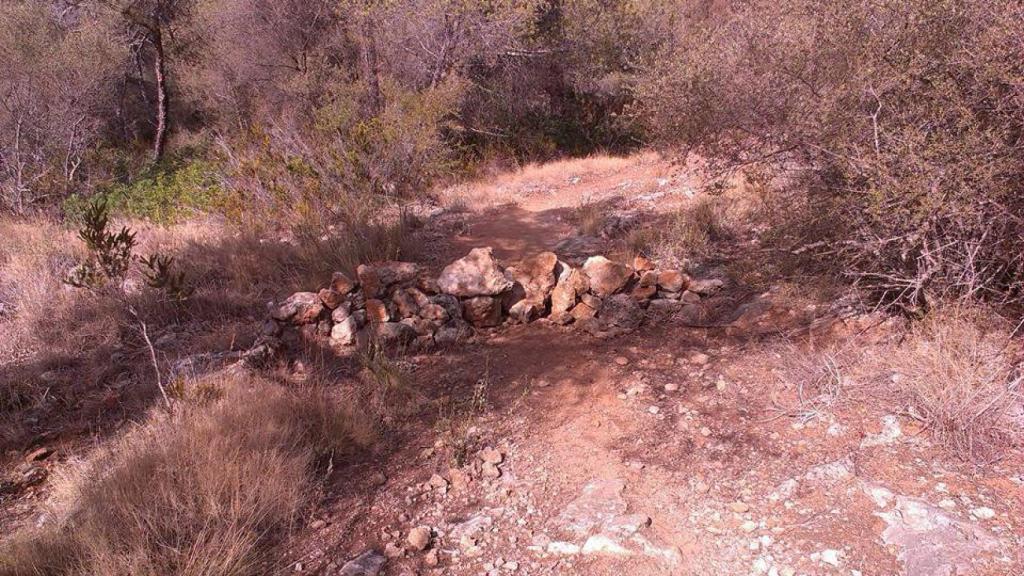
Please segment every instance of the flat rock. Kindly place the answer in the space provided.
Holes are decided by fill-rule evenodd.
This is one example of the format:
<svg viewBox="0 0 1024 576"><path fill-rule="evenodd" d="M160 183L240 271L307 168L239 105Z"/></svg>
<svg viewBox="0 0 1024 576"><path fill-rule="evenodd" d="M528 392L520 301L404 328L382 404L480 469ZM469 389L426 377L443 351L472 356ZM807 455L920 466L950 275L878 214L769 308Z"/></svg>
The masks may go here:
<svg viewBox="0 0 1024 576"><path fill-rule="evenodd" d="M507 278L492 256L492 247L473 248L468 255L445 267L438 279L438 286L443 293L461 297L494 296L502 293L512 288L514 282Z"/></svg>
<svg viewBox="0 0 1024 576"><path fill-rule="evenodd" d="M590 482L583 488L580 495L573 501L568 504L559 516L559 523L568 530L580 536L585 536L595 529L611 522L618 517L625 513L627 505L622 496L626 483L621 479L598 479Z"/></svg>
<svg viewBox="0 0 1024 576"><path fill-rule="evenodd" d="M421 271L416 263L395 261L385 261L359 265L356 272L364 294L367 298L379 298L385 296L389 288L399 284L405 283L415 280Z"/></svg>
<svg viewBox="0 0 1024 576"><path fill-rule="evenodd" d="M951 576L971 573L971 566L982 554L1001 552L1001 542L978 525L958 520L941 509L916 498L896 496L897 503L893 511L876 514L888 524L881 536L885 544L899 548L898 559L903 563L906 576Z"/></svg>
<svg viewBox="0 0 1024 576"><path fill-rule="evenodd" d="M345 564L339 572L340 576L376 576L379 574L386 562L384 555L374 550L368 550Z"/></svg>
<svg viewBox="0 0 1024 576"><path fill-rule="evenodd" d="M373 329L374 335L382 345L406 345L415 340L418 334L414 328L406 324L399 322L385 322L374 325Z"/></svg>
<svg viewBox="0 0 1024 576"><path fill-rule="evenodd" d="M690 279L685 274L678 270L663 270L658 272L656 282L658 287L663 291L677 293L681 292L686 289Z"/></svg>
<svg viewBox="0 0 1024 576"><path fill-rule="evenodd" d="M319 295L313 292L298 292L293 294L272 310L271 315L275 320L292 323L298 325L313 323L317 320L324 307Z"/></svg>

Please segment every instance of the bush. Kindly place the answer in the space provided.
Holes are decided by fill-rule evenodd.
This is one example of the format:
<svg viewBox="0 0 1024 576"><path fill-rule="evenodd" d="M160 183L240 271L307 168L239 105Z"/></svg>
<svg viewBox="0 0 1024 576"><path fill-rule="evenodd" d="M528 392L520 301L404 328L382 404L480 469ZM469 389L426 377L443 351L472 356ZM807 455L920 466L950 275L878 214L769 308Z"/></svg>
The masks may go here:
<svg viewBox="0 0 1024 576"><path fill-rule="evenodd" d="M269 384L255 382L219 382L230 387L223 401L188 407L173 416L157 416L98 454L62 481L51 524L15 542L0 553L0 574L16 576L175 574L236 576L270 572L279 557L272 552L309 502L314 471L328 460L339 461L368 441L367 431L340 405L317 390L285 391Z"/></svg>
<svg viewBox="0 0 1024 576"><path fill-rule="evenodd" d="M819 253L881 299L919 314L944 294L1022 301L1024 297L1024 196L1020 187L1024 179L1024 86L1018 81L1024 71L1024 46L1019 42L1020 6L1011 0L981 3L958 0L927 1L829 2L755 0L715 11L694 11L675 44L677 49L656 65L638 90L650 129L665 145L694 147L737 164L769 164L785 177L788 193L778 199L792 216L776 224L821 235L789 238L794 245L821 241Z"/></svg>
<svg viewBox="0 0 1024 576"><path fill-rule="evenodd" d="M180 221L187 217L219 207L223 204L224 194L219 175L219 169L215 163L206 160L170 161L152 166L128 183L118 183L100 189L92 199L73 194L64 203L64 212L71 221L78 221L83 218L90 202L100 199L107 204L113 213L147 219L154 222L166 224Z"/></svg>

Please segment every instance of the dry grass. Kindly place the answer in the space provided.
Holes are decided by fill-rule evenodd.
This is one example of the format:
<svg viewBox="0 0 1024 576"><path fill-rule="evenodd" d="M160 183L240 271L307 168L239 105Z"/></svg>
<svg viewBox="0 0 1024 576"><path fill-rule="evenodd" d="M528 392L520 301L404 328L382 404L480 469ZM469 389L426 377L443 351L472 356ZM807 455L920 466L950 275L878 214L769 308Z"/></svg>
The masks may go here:
<svg viewBox="0 0 1024 576"><path fill-rule="evenodd" d="M605 223L605 212L600 205L589 198L584 198L574 211L573 216L574 222L580 235L597 236L600 232Z"/></svg>
<svg viewBox="0 0 1024 576"><path fill-rule="evenodd" d="M226 390L223 400L199 405L182 405L174 416L159 414L92 456L57 483L52 521L37 531L19 536L0 556L0 574L6 576L91 574L97 576L152 574L205 575L246 575L271 571L278 559L273 547L286 535L308 502L318 464L341 459L369 442L368 426L361 424L350 411L317 389L288 391L264 382L235 377L217 383Z"/></svg>
<svg viewBox="0 0 1024 576"><path fill-rule="evenodd" d="M885 361L892 371L891 385L893 390L908 407L911 415L921 420L936 439L966 459L981 460L1000 457L1001 449L1024 440L1021 430L1024 423L1024 396L1021 367L1012 356L1011 326L975 310L953 309L933 313L912 328L906 338Z"/></svg>
<svg viewBox="0 0 1024 576"><path fill-rule="evenodd" d="M719 198L710 196L702 196L690 203L681 207L672 213L664 220L654 225L633 230L627 240L627 244L632 251L650 256L661 262L683 265L709 256L716 251L716 243L731 238L734 234L730 224L732 217L727 210L727 202Z"/></svg>

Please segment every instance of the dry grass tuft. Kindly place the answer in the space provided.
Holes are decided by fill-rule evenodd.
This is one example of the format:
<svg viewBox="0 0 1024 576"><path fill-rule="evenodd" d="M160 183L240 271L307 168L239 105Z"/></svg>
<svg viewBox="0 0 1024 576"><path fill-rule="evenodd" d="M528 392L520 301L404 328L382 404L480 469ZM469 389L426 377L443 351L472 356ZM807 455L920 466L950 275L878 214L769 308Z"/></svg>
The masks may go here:
<svg viewBox="0 0 1024 576"><path fill-rule="evenodd" d="M1011 326L974 310L954 309L933 313L914 327L889 360L893 389L908 406L912 416L920 419L937 439L965 459L982 460L997 457L1003 447L1021 442L1024 422L1024 394L1021 367L1012 357Z"/></svg>
<svg viewBox="0 0 1024 576"><path fill-rule="evenodd" d="M597 236L600 232L605 223L605 212L599 204L586 197L575 209L573 214L573 218L580 235Z"/></svg>
<svg viewBox="0 0 1024 576"><path fill-rule="evenodd" d="M730 222L731 218L726 209L726 203L721 197L701 196L690 204L680 207L665 220L652 227L639 228L633 231L627 240L628 247L635 252L648 255L659 261L682 265L709 256L715 251L717 242L730 239L734 236Z"/></svg>
<svg viewBox="0 0 1024 576"><path fill-rule="evenodd" d="M183 405L175 416L158 415L97 453L57 483L52 523L16 539L0 556L0 573L6 576L90 574L96 576L150 574L207 575L245 575L270 571L278 556L272 552L306 506L318 464L346 456L369 441L368 430L346 409L317 389L287 391L263 382L244 379L223 383L228 392L222 401L197 405Z"/></svg>

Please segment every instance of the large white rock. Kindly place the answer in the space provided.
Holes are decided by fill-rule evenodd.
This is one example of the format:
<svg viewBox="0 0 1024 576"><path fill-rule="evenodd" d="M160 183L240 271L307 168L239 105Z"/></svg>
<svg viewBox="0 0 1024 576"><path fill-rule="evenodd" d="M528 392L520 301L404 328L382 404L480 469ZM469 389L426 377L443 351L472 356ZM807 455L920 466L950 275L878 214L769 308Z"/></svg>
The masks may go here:
<svg viewBox="0 0 1024 576"><path fill-rule="evenodd" d="M603 256L592 256L585 261L583 269L589 279L590 289L593 293L601 297L611 296L625 287L632 275L632 271L628 266L609 260Z"/></svg>
<svg viewBox="0 0 1024 576"><path fill-rule="evenodd" d="M438 285L442 292L460 297L493 296L503 293L512 287L513 281L507 278L492 256L492 251L490 247L472 249L469 254L445 267L438 279Z"/></svg>

